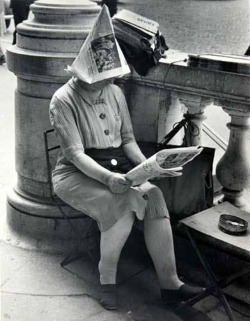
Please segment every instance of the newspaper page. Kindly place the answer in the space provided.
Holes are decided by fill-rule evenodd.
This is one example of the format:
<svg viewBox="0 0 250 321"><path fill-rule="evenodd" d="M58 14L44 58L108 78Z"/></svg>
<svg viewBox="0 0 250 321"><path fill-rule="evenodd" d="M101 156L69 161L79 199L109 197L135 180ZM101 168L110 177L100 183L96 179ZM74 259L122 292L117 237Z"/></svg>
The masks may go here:
<svg viewBox="0 0 250 321"><path fill-rule="evenodd" d="M159 25L157 22L137 14L128 10L124 9L123 9L115 15L112 19L116 19L124 22L128 24L137 29L139 29L146 33L147 33L151 36L156 35L159 30Z"/></svg>
<svg viewBox="0 0 250 321"><path fill-rule="evenodd" d="M182 166L193 160L196 156L200 154L203 148L196 146L179 148L169 149L165 149L158 152L134 168L124 176L132 182L132 186L139 185L148 180L154 178L165 175L175 177L181 175Z"/></svg>
<svg viewBox="0 0 250 321"><path fill-rule="evenodd" d="M99 15L98 16L92 29L85 41L78 55L71 66L67 66L67 71L83 81L91 84L92 83L105 79L122 76L130 72L128 65L125 58L115 37L112 24L107 7L104 5Z"/></svg>

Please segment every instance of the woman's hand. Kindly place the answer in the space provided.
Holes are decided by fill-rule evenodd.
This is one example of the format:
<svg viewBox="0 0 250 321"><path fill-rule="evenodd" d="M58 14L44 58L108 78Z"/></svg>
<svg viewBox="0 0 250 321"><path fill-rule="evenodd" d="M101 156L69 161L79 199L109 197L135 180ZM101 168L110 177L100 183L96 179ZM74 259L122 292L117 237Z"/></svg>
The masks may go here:
<svg viewBox="0 0 250 321"><path fill-rule="evenodd" d="M130 187L131 185L131 181L130 181L123 176L122 174L118 173L112 173L109 178L107 184L111 192L117 194L121 193L125 193Z"/></svg>

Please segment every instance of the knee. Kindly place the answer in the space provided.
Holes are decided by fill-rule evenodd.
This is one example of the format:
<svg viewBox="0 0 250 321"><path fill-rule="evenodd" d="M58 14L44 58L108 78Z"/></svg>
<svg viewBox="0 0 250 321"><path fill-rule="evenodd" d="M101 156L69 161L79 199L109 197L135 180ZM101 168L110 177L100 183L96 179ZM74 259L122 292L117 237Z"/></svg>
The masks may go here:
<svg viewBox="0 0 250 321"><path fill-rule="evenodd" d="M147 193L149 200L153 201L154 202L164 201L165 202L163 194L159 187L153 185L152 187Z"/></svg>
<svg viewBox="0 0 250 321"><path fill-rule="evenodd" d="M165 199L161 190L157 186L153 186L147 193L148 199L148 206L152 207L153 208L162 208L163 211L167 211Z"/></svg>
<svg viewBox="0 0 250 321"><path fill-rule="evenodd" d="M147 193L147 206L146 208L147 218L151 219L160 218L166 217L169 218L169 213L165 199L161 190L161 189L156 186L153 185Z"/></svg>

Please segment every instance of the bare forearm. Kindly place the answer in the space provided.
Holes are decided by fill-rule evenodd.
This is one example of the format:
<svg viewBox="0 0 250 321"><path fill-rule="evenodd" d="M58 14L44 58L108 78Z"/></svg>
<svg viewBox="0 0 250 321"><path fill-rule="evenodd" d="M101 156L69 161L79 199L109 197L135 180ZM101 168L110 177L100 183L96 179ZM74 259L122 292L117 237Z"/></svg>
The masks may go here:
<svg viewBox="0 0 250 321"><path fill-rule="evenodd" d="M86 175L100 182L109 187L110 191L113 193L124 193L131 187L131 182L125 178L122 174L112 172L103 167L96 162L90 157L83 153L79 153L71 159L71 162L80 170Z"/></svg>
<svg viewBox="0 0 250 321"><path fill-rule="evenodd" d="M123 145L123 149L125 154L128 158L133 164L137 165L143 162L146 158L141 151L139 147L136 142L130 142L130 143Z"/></svg>
<svg viewBox="0 0 250 321"><path fill-rule="evenodd" d="M79 153L72 158L71 161L76 167L86 175L108 186L108 182L111 176L112 176L112 172L103 167L96 162L90 157L87 155L83 153Z"/></svg>

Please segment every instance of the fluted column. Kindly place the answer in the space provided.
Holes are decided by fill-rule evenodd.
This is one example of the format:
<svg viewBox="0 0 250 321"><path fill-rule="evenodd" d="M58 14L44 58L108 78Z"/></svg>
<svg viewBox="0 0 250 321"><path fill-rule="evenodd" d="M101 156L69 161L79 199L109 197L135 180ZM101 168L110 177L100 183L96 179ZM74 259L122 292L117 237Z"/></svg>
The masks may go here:
<svg viewBox="0 0 250 321"><path fill-rule="evenodd" d="M206 117L204 113L206 107L212 104L213 100L209 98L196 95L192 94L182 93L178 93L179 98L181 102L185 105L187 109L187 113L183 116L189 120L188 126L185 137L185 142L190 146L202 145L202 124Z"/></svg>
<svg viewBox="0 0 250 321"><path fill-rule="evenodd" d="M226 125L230 131L229 143L225 153L218 163L216 170L217 178L223 187L222 191L224 195L224 200L230 201L230 202L239 207L246 207L242 198L244 189L249 185L250 177L250 167L249 150L250 146L247 146L247 134L249 134L249 125L250 109L248 105L238 104L233 102L223 101L218 102L231 117L231 122Z"/></svg>
<svg viewBox="0 0 250 321"><path fill-rule="evenodd" d="M68 241L68 231L65 223L57 209L50 200L48 187L43 137L43 131L51 127L49 119L49 103L53 93L67 81L69 77L64 69L72 63L92 27L100 8L96 3L86 0L39 0L30 6L32 13L29 19L20 24L17 29L17 45L10 48L7 53L7 66L17 77L17 87L15 95L16 160L17 183L8 194L7 207L7 217L6 232L10 241L21 246L49 251L63 247L63 241ZM74 218L80 213L70 213Z"/></svg>

